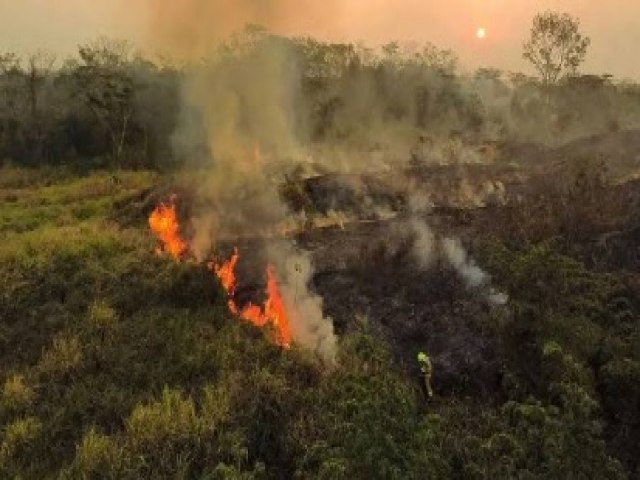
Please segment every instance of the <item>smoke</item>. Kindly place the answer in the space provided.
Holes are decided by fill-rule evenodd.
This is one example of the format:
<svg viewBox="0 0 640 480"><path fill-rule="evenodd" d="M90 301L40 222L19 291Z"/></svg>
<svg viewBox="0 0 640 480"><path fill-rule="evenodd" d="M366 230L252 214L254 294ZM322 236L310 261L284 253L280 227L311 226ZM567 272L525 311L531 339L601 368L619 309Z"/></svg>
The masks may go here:
<svg viewBox="0 0 640 480"><path fill-rule="evenodd" d="M177 156L192 163L195 159L202 167L193 178L195 205L191 225L193 232L192 249L197 258L205 260L221 239L229 240L244 236L264 239L262 247L268 262L274 266L288 317L294 342L310 349L329 366L335 362L336 340L332 320L323 315L322 298L309 289L314 270L309 255L293 244L277 245L265 239L289 227L293 217L281 199L279 188L291 167L309 154L300 139L304 137L300 112L301 69L291 42L254 25L238 31L247 22L275 25L283 28L295 19L294 12L318 10L318 2L281 0L182 0L178 1L160 1L158 7L153 9L152 28L157 47L191 63L183 67L181 112L173 143Z"/></svg>
<svg viewBox="0 0 640 480"><path fill-rule="evenodd" d="M311 291L309 285L312 279L314 270L309 253L302 251L293 244L270 246L268 250L268 256L275 262L279 276L281 293L289 316L289 320L293 338L298 343L306 347L320 357L326 365L333 365L336 357L337 340L334 330L332 319L324 316L322 307L323 301L319 295Z"/></svg>
<svg viewBox="0 0 640 480"><path fill-rule="evenodd" d="M230 35L248 24L264 25L275 31L285 34L308 30L316 30L319 25L329 25L340 13L340 2L336 0L327 0L320 2L313 0L145 0L144 7L149 23L147 30L147 43L150 47L183 61L197 60L210 55L217 46Z"/></svg>
<svg viewBox="0 0 640 480"><path fill-rule="evenodd" d="M433 264L436 242L435 236L430 228L425 223L416 219L410 220L410 225L414 233L414 237L413 252L416 259L422 269L427 269Z"/></svg>
<svg viewBox="0 0 640 480"><path fill-rule="evenodd" d="M419 267L423 270L428 270L432 265L439 254L443 255L445 260L456 270L468 288L480 290L491 305L505 305L508 301L508 295L498 291L492 286L489 274L479 267L469 255L458 238L447 237L438 239L431 227L420 217L427 213L431 207L428 197L425 193L414 192L408 199L409 210L412 214L408 221L408 226L413 236L412 253Z"/></svg>
<svg viewBox="0 0 640 480"><path fill-rule="evenodd" d="M441 243L444 254L447 259L464 280L468 287L475 288L485 285L489 277L482 269L477 266L473 260L469 258L459 239L444 238Z"/></svg>
<svg viewBox="0 0 640 480"><path fill-rule="evenodd" d="M429 212L433 206L428 195L424 192L419 190L415 190L408 196L407 205L411 216L408 221L409 228L413 236L413 255L421 268L425 270L431 267L436 255L436 248L437 244L435 235L429 225L419 218Z"/></svg>
<svg viewBox="0 0 640 480"><path fill-rule="evenodd" d="M461 241L456 238L444 238L441 242L442 250L445 256L448 261L463 279L468 288L483 290L485 296L488 302L493 305L503 305L507 303L509 298L507 294L497 291L490 283L490 275L480 268L468 254L462 245Z"/></svg>
<svg viewBox="0 0 640 480"><path fill-rule="evenodd" d="M292 159L303 155L296 139L296 101L299 85L296 64L290 50L277 39L258 29L247 31L237 39L233 56L220 54L206 63L189 67L182 85L182 119L172 139L178 157L193 162L195 154L199 156L199 163L204 166L197 179L197 196L203 206L196 214L193 224L198 253L216 242L216 238L249 234L253 235L271 233L278 224L287 220L287 209L281 202L278 188ZM204 145L202 151L195 150L193 145Z"/></svg>
<svg viewBox="0 0 640 480"><path fill-rule="evenodd" d="M392 164L409 158L411 147L426 129L435 137L447 135L452 129L466 125L466 95L450 77L456 61L431 46L423 50L390 50L376 56L368 53L282 37L254 25L240 30L247 23L267 25L275 31L284 32L302 18L321 10L319 21L330 18L339 1L319 2L308 0L162 0L150 11L151 39L155 47L186 63L181 70L181 107L178 126L172 137L176 157L202 166L193 180L195 204L192 221L193 239L192 249L198 259L205 259L220 240L242 237L267 238L289 226L292 217L278 190L286 175L304 163L320 164L325 170L391 170ZM311 290L313 267L309 254L293 244L277 245L264 240L264 252L276 270L294 341L316 353L327 365L335 362L336 340L332 320L323 315L323 299ZM414 234L414 254L422 269L429 269L438 250L436 236L416 215L428 211L430 199L416 195L410 206L415 215L409 226ZM461 246L444 239L442 250L470 287L485 286L489 277L468 258ZM452 142L441 148L438 142L427 153L429 162L478 162L472 151ZM328 55L331 61L315 63L311 68L329 68L316 76L304 59ZM378 218L388 214L373 201L363 209L377 208ZM354 57L366 64L351 69ZM443 111L442 103L457 106ZM396 80L399 71L404 81Z"/></svg>

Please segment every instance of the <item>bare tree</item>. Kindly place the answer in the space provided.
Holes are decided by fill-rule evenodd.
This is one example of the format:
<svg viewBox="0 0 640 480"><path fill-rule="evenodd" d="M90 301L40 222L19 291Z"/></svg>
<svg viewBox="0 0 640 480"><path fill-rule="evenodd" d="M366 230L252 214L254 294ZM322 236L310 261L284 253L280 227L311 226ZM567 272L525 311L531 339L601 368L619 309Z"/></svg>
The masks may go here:
<svg viewBox="0 0 640 480"><path fill-rule="evenodd" d="M590 41L589 37L584 37L579 30L579 20L565 13L562 14L548 11L534 17L529 40L524 45L523 57L531 62L541 77L543 84L547 87L556 83L567 74L574 73L579 65L584 61Z"/></svg>

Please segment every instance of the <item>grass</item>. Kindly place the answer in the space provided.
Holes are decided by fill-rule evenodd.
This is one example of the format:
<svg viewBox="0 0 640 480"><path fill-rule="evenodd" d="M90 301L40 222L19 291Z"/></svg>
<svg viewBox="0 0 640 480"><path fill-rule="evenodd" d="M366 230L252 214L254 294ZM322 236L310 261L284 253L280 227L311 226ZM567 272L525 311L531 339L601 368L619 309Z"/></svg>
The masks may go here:
<svg viewBox="0 0 640 480"><path fill-rule="evenodd" d="M102 220L112 211L114 205L124 201L154 184L158 178L156 174L149 172L122 172L115 177L111 173L103 172L81 177L63 177L59 182L51 184L49 180L43 181L38 174L29 172L19 175L14 169L10 169L6 178L0 184L0 234L6 235L27 233L47 227L63 227L74 226L84 222L94 222ZM0 174L7 173L6 166Z"/></svg>
<svg viewBox="0 0 640 480"><path fill-rule="evenodd" d="M215 277L204 267L158 257L142 211L132 215L141 196L165 179L151 172L122 172L117 183L107 171L80 176L67 172L4 169L0 197L0 351L0 478L51 479L227 478L248 479L293 478L567 478L571 472L587 478L622 478L619 464L607 454L601 435L591 375L567 375L566 363L575 362L578 374L589 366L561 330L539 331L539 305L549 305L562 325L600 337L584 328L592 321L584 312L608 315L602 296L587 292L593 306L581 299L585 274L582 266L555 255L538 255L494 249L493 273L511 278L515 316L495 327L507 376L523 391L536 392L529 386L531 371L546 382L539 401L517 394L501 405L500 395L510 395L507 388L496 394L495 404L481 404L472 398L443 397L425 408L414 379L399 371L386 347L362 321L339 341L337 368L328 371L311 353L297 347L284 351L270 342L266 333L231 317ZM621 362L615 351L603 377L612 402L622 381L630 398L637 394L637 362ZM546 351L522 359L521 344L510 344L522 328L533 345L546 345ZM535 277L566 288L531 289ZM553 403L544 389L552 387L561 400ZM602 287L594 279L589 285L597 292ZM581 461L586 450L591 462Z"/></svg>

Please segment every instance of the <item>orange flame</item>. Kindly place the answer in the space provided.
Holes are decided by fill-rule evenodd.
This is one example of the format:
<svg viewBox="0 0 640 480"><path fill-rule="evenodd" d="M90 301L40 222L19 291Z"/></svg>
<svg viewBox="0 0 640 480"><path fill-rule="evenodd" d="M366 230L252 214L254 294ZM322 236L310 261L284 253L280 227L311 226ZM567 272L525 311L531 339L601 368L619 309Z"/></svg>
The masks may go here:
<svg viewBox="0 0 640 480"><path fill-rule="evenodd" d="M229 260L220 265L213 263L209 265L213 270L220 280L223 287L231 298L235 293L236 282L235 269L239 256L237 248L235 248L234 253Z"/></svg>
<svg viewBox="0 0 640 480"><path fill-rule="evenodd" d="M240 318L258 327L263 327L269 324L273 326L275 330L274 342L283 347L288 348L291 342L291 333L284 303L280 294L273 267L269 266L267 270L267 299L262 307L250 303L240 309L235 302L234 297L236 284L235 269L239 256L237 248L230 259L221 265L210 263L210 267L218 277L229 298L228 305L231 312Z"/></svg>
<svg viewBox="0 0 640 480"><path fill-rule="evenodd" d="M274 342L285 349L291 345L291 333L284 303L277 284L275 272L273 266L268 266L266 272L267 280L266 299L262 307L250 303L242 308L238 307L234 298L237 284L235 269L240 256L236 247L231 257L221 264L214 262L208 263L208 267L219 279L221 284L228 296L228 307L231 312L243 320L249 322L258 327L270 325L274 328ZM188 252L189 247L180 235L175 203L176 196L172 194L169 205L162 203L152 212L149 218L149 224L151 229L160 241L160 245L156 250L159 254L167 253L177 260L181 260Z"/></svg>
<svg viewBox="0 0 640 480"><path fill-rule="evenodd" d="M175 195L171 195L171 204L167 205L162 203L153 211L149 218L149 224L151 229L161 242L161 245L155 250L159 253L167 253L177 260L188 251L187 243L181 237L179 231L179 223L177 217L175 205Z"/></svg>
<svg viewBox="0 0 640 480"><path fill-rule="evenodd" d="M276 327L276 340L278 344L285 346L289 346L291 342L291 334L287 315L283 300L280 294L275 275L275 269L270 265L267 269L267 300L265 303L265 314Z"/></svg>

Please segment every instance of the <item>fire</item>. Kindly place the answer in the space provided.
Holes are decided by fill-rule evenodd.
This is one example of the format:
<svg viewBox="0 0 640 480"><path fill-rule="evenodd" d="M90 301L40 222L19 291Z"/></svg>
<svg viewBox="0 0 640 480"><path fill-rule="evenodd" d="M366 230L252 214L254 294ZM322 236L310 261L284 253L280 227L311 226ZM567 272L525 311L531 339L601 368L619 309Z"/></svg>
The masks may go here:
<svg viewBox="0 0 640 480"><path fill-rule="evenodd" d="M275 276L275 271L271 265L267 269L267 300L265 303L265 314L276 327L277 342L281 345L288 346L291 341L291 335L288 318L282 297L279 290Z"/></svg>
<svg viewBox="0 0 640 480"><path fill-rule="evenodd" d="M270 266L266 269L267 283L266 291L267 297L262 307L250 303L242 308L237 307L234 297L236 284L235 269L239 256L236 248L232 257L221 265L215 264L209 266L218 277L229 298L228 303L230 311L241 319L261 328L267 325L274 327L275 343L286 348L290 346L291 340L291 333L288 318L282 297L278 287L274 269Z"/></svg>
<svg viewBox="0 0 640 480"><path fill-rule="evenodd" d="M149 224L151 229L161 242L161 246L155 250L159 253L167 253L176 259L180 259L187 251L188 247L186 243L181 237L179 231L179 223L177 219L175 204L175 195L172 195L169 205L162 203L153 211L149 218Z"/></svg>
<svg viewBox="0 0 640 480"><path fill-rule="evenodd" d="M213 270L220 280L222 285L225 290L231 297L234 296L236 284L235 269L239 256L237 248L235 248L232 257L221 265L218 265L212 262L208 265Z"/></svg>
<svg viewBox="0 0 640 480"><path fill-rule="evenodd" d="M266 270L267 284L265 305L260 306L250 303L241 308L236 304L235 295L237 283L235 271L239 258L239 253L237 247L230 258L223 263L209 262L208 267L218 278L228 297L228 307L232 314L258 327L272 326L274 333L274 342L285 349L291 345L291 333L287 314L277 282L274 267L268 266ZM159 239L162 244L156 250L159 254L167 253L179 261L188 253L189 247L180 235L175 203L176 196L172 194L169 205L161 203L152 213L149 218L150 228Z"/></svg>

